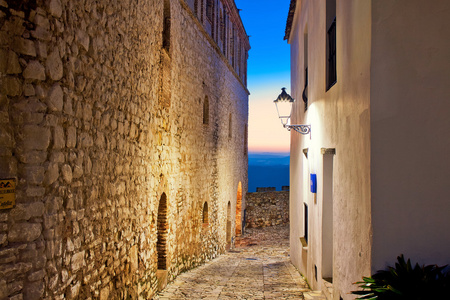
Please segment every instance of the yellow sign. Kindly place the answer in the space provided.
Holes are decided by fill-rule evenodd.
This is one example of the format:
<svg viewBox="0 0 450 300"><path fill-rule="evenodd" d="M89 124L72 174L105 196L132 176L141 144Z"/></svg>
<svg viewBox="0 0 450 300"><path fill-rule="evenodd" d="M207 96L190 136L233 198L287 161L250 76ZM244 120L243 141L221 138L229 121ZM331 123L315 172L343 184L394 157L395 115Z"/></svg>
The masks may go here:
<svg viewBox="0 0 450 300"><path fill-rule="evenodd" d="M15 179L3 179L1 180L0 181L0 209L9 209L14 207L15 205Z"/></svg>

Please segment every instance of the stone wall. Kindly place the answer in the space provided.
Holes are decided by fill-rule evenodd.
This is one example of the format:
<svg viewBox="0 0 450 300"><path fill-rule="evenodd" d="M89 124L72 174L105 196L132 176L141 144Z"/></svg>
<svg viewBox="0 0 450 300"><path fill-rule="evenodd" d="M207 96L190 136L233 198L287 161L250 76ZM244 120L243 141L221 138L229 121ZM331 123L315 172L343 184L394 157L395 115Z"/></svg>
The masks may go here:
<svg viewBox="0 0 450 300"><path fill-rule="evenodd" d="M247 193L246 202L246 227L250 228L289 224L289 191L267 191L261 192Z"/></svg>
<svg viewBox="0 0 450 300"><path fill-rule="evenodd" d="M136 0L119 1L43 0L16 1L0 0L0 179L16 178L16 207L0 211L0 299L150 299L158 287L157 271L172 280L176 275L226 251L227 218L235 224L237 194L240 182L246 194L247 180L247 158L244 144L248 113L248 93L245 84L184 1ZM165 270L158 270L158 244L164 248ZM203 102L209 98L209 123L203 124ZM203 224L203 206L207 202L209 224ZM164 230L163 238L158 240L158 230ZM169 29L165 27L163 19L171 21ZM168 48L163 41L163 36L170 39ZM231 216L227 216L228 202L231 206ZM164 212L158 209L164 201Z"/></svg>

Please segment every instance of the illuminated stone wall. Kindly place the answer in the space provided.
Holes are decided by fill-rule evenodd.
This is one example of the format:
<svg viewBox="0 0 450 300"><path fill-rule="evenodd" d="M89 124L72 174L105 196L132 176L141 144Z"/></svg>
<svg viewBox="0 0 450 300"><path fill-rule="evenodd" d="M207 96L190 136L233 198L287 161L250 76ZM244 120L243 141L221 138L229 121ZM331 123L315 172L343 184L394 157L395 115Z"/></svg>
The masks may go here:
<svg viewBox="0 0 450 300"><path fill-rule="evenodd" d="M289 191L266 191L262 192L247 193L246 202L246 227L250 228L261 227L265 227L279 225L285 225L289 224Z"/></svg>
<svg viewBox="0 0 450 300"><path fill-rule="evenodd" d="M165 276L170 280L180 273L224 252L226 246L227 206L230 201L233 224L239 182L245 195L247 187L247 157L244 137L248 114L248 93L242 71L234 72L227 50L223 51L208 34L185 1L104 1L34 0L26 1L0 0L0 179L16 178L16 208L0 210L0 299L96 299L151 298L158 286L157 229L163 225L166 262ZM165 199L164 216L164 222L157 222L160 199ZM203 109L205 98L209 101L208 122L204 124ZM203 208L207 201L208 223L203 223ZM234 33L249 42L242 28ZM169 39L168 47L163 41L164 36ZM249 48L242 42L245 55Z"/></svg>

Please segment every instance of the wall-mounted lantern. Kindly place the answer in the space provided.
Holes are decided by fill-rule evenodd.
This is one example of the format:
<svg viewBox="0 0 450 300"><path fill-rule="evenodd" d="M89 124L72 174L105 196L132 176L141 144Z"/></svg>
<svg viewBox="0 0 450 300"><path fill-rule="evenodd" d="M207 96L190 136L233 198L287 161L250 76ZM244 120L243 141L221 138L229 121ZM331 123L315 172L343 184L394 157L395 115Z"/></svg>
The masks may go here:
<svg viewBox="0 0 450 300"><path fill-rule="evenodd" d="M287 124L291 116L292 105L295 100L284 90L287 88L283 88L281 93L274 102L276 106L279 117L284 128L286 128L289 132L292 128L299 133L304 134L311 134L311 125L293 125Z"/></svg>

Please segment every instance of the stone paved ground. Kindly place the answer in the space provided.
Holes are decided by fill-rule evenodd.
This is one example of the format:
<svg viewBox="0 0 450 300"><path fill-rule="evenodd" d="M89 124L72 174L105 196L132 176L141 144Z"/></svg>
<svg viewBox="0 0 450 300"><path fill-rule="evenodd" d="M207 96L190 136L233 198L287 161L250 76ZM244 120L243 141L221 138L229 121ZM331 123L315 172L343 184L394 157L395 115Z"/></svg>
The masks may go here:
<svg viewBox="0 0 450 300"><path fill-rule="evenodd" d="M247 229L245 235L237 240L235 249L195 269L180 275L159 294L154 299L268 299L324 299L309 290L306 282L290 262L289 257L289 226L276 226L259 229Z"/></svg>

